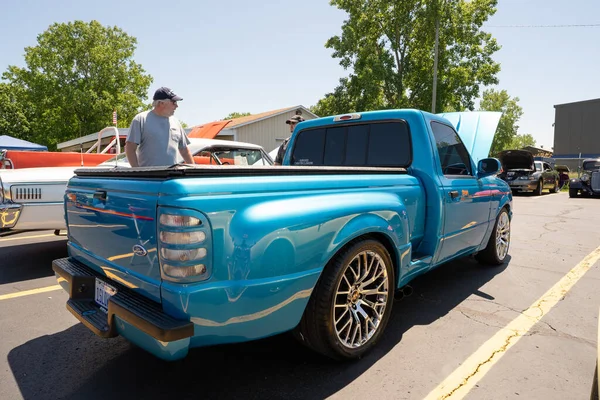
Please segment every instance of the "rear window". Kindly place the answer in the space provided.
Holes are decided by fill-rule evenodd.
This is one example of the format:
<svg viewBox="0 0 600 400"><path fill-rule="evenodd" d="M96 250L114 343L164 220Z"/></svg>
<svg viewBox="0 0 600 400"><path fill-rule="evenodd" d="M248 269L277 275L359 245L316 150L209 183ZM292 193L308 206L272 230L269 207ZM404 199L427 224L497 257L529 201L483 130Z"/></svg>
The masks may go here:
<svg viewBox="0 0 600 400"><path fill-rule="evenodd" d="M397 167L408 167L411 162L411 152L410 135L407 123L403 121L386 122L321 128L300 131L295 142L290 165L333 166L364 166Z"/></svg>

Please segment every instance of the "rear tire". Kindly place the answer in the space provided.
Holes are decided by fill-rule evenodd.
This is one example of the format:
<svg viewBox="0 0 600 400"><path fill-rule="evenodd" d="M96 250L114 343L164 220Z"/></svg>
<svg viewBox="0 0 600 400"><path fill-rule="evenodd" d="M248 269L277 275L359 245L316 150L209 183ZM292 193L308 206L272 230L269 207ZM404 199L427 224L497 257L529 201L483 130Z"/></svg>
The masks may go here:
<svg viewBox="0 0 600 400"><path fill-rule="evenodd" d="M312 294L300 323L295 332L296 337L304 344L314 350L328 357L339 360L358 359L373 348L382 335L391 314L395 285L394 267L389 253L381 243L372 239L360 239L352 242L335 256L326 266Z"/></svg>
<svg viewBox="0 0 600 400"><path fill-rule="evenodd" d="M558 180L555 180L553 188L549 189L550 193L557 193L559 190L559 184Z"/></svg>
<svg viewBox="0 0 600 400"><path fill-rule="evenodd" d="M503 208L497 218L486 248L480 252L476 254L476 258L480 263L490 265L499 265L503 264L508 254L510 243L510 220L507 209Z"/></svg>

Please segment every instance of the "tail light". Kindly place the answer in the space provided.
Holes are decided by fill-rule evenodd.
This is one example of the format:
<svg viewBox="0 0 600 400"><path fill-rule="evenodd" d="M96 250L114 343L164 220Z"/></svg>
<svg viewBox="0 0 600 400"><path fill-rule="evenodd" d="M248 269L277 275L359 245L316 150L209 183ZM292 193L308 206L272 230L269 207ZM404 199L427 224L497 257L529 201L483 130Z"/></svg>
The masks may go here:
<svg viewBox="0 0 600 400"><path fill-rule="evenodd" d="M159 207L158 242L162 278L169 281L186 283L202 281L208 279L212 270L212 258L211 254L212 244L208 220L203 214L195 210Z"/></svg>

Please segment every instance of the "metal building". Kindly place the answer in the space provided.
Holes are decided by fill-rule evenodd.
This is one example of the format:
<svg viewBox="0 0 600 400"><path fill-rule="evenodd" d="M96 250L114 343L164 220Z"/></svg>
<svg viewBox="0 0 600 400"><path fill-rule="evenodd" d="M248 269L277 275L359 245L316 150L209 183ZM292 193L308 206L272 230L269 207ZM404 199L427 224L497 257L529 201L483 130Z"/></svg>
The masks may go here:
<svg viewBox="0 0 600 400"><path fill-rule="evenodd" d="M555 105L554 142L554 156L557 164L563 164L574 170L580 165L582 160L586 158L600 158L600 126L597 119L600 115L600 99L594 99L585 101Z"/></svg>
<svg viewBox="0 0 600 400"><path fill-rule="evenodd" d="M279 109L223 121L217 121L197 126L189 133L189 137L214 137L212 132L218 131L216 139L231 140L252 143L262 146L268 152L280 146L283 140L290 136L289 126L285 122L294 115L299 114L306 120L314 119L319 117L302 105L297 106Z"/></svg>

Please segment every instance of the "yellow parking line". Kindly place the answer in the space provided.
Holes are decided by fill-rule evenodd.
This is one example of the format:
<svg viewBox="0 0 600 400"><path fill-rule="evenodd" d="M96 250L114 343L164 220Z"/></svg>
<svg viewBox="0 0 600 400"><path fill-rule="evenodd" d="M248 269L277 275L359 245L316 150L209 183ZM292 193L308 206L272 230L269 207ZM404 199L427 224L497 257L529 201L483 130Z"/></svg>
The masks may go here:
<svg viewBox="0 0 600 400"><path fill-rule="evenodd" d="M55 236L54 234L45 234L43 235L38 235L21 237L5 238L0 237L0 242L15 240L22 240L36 238L44 237L48 237Z"/></svg>
<svg viewBox="0 0 600 400"><path fill-rule="evenodd" d="M9 299L25 296L42 293L52 291L58 290L62 288L60 285L54 285L47 287L41 288L18 292L10 294L4 295L0 295L0 301L4 300Z"/></svg>
<svg viewBox="0 0 600 400"><path fill-rule="evenodd" d="M426 396L425 400L462 399L485 375L500 358L514 345L559 302L578 281L600 258L600 247L598 247L578 264L531 306L485 343L465 361L437 387Z"/></svg>

